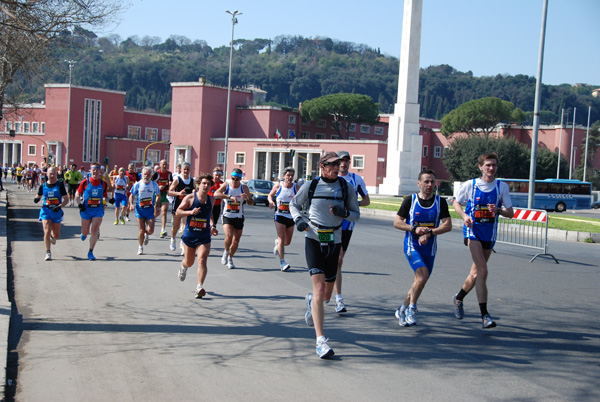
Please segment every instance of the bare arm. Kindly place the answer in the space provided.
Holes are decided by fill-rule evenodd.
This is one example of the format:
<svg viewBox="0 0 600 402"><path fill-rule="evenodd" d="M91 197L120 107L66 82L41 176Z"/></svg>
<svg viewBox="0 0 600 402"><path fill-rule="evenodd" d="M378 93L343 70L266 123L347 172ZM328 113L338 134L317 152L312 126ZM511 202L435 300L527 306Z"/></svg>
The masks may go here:
<svg viewBox="0 0 600 402"><path fill-rule="evenodd" d="M274 209L276 205L275 198L274 198L276 194L280 187L280 183L278 183L274 185L268 196L269 206L270 209Z"/></svg>

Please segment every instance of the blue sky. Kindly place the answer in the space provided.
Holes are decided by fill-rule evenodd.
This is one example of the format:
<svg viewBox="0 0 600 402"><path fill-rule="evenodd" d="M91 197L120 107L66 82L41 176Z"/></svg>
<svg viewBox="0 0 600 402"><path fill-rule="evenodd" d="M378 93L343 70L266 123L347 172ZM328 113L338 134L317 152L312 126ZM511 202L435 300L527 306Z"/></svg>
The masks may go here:
<svg viewBox="0 0 600 402"><path fill-rule="evenodd" d="M117 33L124 39L130 36L159 36L163 41L171 35L182 35L194 40L204 40L212 48L228 45L231 35L231 17L225 10L242 12L235 27L235 39L274 38L281 35L300 35L307 38L322 37L363 44L380 49L385 54L399 58L404 0L343 1L323 0L284 1L260 0L251 1L159 0L129 0L131 6L121 17L121 21L99 35ZM460 71L472 71L475 76L492 76L498 74L524 74L536 77L542 14L543 0L423 0L421 55L421 67L443 64L448 64ZM546 84L583 83L600 86L600 0L549 0L542 83Z"/></svg>

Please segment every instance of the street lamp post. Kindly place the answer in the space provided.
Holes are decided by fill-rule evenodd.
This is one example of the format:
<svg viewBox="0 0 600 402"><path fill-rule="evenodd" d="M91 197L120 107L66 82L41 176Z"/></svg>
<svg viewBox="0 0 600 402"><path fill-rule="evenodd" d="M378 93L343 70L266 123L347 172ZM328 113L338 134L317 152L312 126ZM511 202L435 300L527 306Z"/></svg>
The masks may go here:
<svg viewBox="0 0 600 402"><path fill-rule="evenodd" d="M69 85L68 108L68 113L67 132L67 136L66 159L66 165L69 166L70 164L69 154L70 142L70 134L71 112L71 96L72 74L72 68L76 61L72 60L65 60L69 65Z"/></svg>
<svg viewBox="0 0 600 402"><path fill-rule="evenodd" d="M225 175L227 175L228 144L229 130L230 113L231 91L232 60L233 54L234 27L237 22L236 16L243 14L236 9L233 13L226 9L226 12L232 16L232 30L230 46L229 74L228 83L227 107L226 118L225 138L224 157L224 166L223 170Z"/></svg>

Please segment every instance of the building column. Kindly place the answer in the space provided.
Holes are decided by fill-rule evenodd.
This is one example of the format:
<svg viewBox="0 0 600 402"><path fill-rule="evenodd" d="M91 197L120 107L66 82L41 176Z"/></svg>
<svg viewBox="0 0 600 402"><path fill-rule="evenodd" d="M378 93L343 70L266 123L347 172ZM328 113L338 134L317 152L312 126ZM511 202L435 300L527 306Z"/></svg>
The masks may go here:
<svg viewBox="0 0 600 402"><path fill-rule="evenodd" d="M280 152L279 155L279 171L277 177L279 179L283 178L282 177L284 167L285 169L284 163L285 165L285 152Z"/></svg>
<svg viewBox="0 0 600 402"><path fill-rule="evenodd" d="M271 166L272 156L272 152L267 151L266 153L265 164L266 164L265 169L265 179L267 180L271 180Z"/></svg>

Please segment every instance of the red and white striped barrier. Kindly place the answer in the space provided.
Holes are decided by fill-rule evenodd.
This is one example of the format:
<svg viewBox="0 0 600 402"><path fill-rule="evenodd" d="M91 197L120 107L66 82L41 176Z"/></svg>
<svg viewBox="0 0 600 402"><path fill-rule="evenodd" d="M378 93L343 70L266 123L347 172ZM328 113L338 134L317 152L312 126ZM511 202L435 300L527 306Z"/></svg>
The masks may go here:
<svg viewBox="0 0 600 402"><path fill-rule="evenodd" d="M527 221L540 222L547 222L547 212L542 210L517 209L514 209L514 214L513 219L518 219Z"/></svg>

